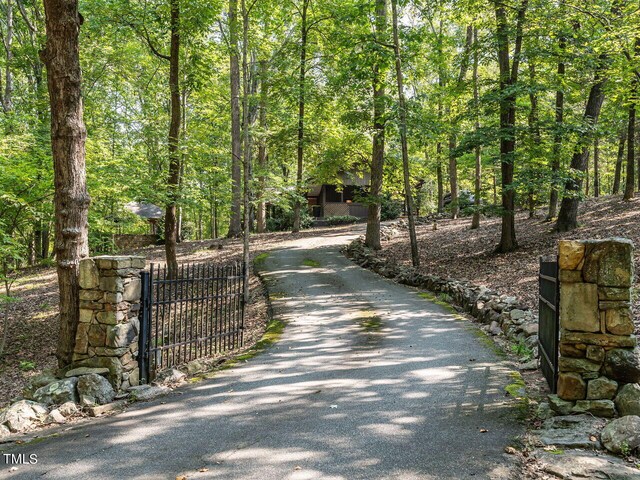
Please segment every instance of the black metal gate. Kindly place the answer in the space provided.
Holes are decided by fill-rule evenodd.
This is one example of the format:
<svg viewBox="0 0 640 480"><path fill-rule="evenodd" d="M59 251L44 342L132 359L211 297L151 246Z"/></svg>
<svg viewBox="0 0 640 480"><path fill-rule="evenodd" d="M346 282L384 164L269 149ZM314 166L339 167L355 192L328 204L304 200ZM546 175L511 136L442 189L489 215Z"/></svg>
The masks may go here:
<svg viewBox="0 0 640 480"><path fill-rule="evenodd" d="M559 320L559 289L557 256L540 257L539 292L539 346L541 369L548 383L552 393L556 393L556 389L558 373Z"/></svg>
<svg viewBox="0 0 640 480"><path fill-rule="evenodd" d="M245 270L244 264L236 263L230 265L192 264L181 265L175 278L170 277L166 266L159 267L152 264L149 271L142 272L142 300L139 354L140 379L142 384L151 381L157 372L165 368L186 363L193 360L233 350L243 345Z"/></svg>

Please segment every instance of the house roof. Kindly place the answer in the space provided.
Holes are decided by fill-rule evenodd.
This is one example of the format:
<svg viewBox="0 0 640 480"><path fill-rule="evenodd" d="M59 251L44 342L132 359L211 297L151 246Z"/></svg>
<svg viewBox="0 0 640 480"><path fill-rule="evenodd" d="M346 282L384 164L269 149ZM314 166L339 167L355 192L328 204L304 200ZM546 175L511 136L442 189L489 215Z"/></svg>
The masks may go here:
<svg viewBox="0 0 640 480"><path fill-rule="evenodd" d="M143 218L148 219L159 219L162 217L163 213L162 209L154 204L142 202L130 202L125 205L125 209Z"/></svg>

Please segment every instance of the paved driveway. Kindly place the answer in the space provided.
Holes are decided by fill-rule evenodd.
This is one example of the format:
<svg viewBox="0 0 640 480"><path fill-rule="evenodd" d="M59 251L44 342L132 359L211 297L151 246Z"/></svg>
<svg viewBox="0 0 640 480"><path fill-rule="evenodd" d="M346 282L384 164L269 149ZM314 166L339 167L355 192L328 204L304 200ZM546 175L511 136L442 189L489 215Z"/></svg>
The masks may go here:
<svg viewBox="0 0 640 480"><path fill-rule="evenodd" d="M0 478L39 479L174 479L181 474L191 478L234 479L454 479L508 478L512 460L502 451L521 432L513 402L503 392L510 380L508 368L479 340L476 328L417 295L417 291L391 282L352 264L339 253L339 247L354 235L337 234L293 242L287 248L270 254L264 265L276 316L288 323L280 342L242 366L221 372L215 379L185 387L155 402L135 405L123 414L78 426L52 439L14 449L12 453L38 454L38 463L10 474L4 465Z"/></svg>

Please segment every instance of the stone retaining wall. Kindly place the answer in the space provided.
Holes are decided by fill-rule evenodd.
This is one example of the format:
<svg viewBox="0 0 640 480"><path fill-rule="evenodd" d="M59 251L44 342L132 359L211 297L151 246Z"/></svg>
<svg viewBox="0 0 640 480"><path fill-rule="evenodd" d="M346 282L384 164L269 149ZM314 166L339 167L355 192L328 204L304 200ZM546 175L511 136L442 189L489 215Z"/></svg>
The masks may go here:
<svg viewBox="0 0 640 480"><path fill-rule="evenodd" d="M635 348L637 341L635 336L630 304L633 279L633 243L625 239L606 239L608 240L559 241L560 321L560 348L558 388L558 398L565 402L560 408L571 413L591 413L597 416L612 417L616 415L616 406L614 401L621 385L628 383L637 383L640 379Z"/></svg>
<svg viewBox="0 0 640 480"><path fill-rule="evenodd" d="M141 289L140 272L145 266L145 257L117 256L105 256L85 259L80 262L80 322L77 332L72 367L109 368L108 378L115 390L124 390L139 383L139 375L137 359L139 322L138 315L140 309Z"/></svg>

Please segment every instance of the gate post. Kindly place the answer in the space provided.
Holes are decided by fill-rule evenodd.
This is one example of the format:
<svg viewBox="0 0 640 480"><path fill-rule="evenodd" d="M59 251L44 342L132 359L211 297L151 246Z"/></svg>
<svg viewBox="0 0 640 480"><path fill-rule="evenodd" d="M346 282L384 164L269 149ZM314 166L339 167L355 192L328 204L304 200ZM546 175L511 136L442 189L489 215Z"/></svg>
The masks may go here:
<svg viewBox="0 0 640 480"><path fill-rule="evenodd" d="M139 313L141 305L141 287L140 272L145 266L145 258L136 256L101 256L81 260L80 265L80 316L73 359L73 367L85 367L99 369L108 369L108 378L115 390L124 390L139 383L138 355Z"/></svg>
<svg viewBox="0 0 640 480"><path fill-rule="evenodd" d="M557 386L558 397L565 403L560 407L566 413L590 413L597 416L612 417L616 414L614 399L621 384L640 382L640 373L635 348L637 343L630 308L630 291L633 281L633 243L627 239L614 238L603 240L588 240L582 241L564 240L559 242L559 259L560 303L559 309L560 341L559 375Z"/></svg>

